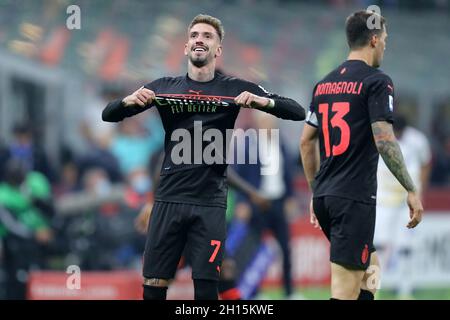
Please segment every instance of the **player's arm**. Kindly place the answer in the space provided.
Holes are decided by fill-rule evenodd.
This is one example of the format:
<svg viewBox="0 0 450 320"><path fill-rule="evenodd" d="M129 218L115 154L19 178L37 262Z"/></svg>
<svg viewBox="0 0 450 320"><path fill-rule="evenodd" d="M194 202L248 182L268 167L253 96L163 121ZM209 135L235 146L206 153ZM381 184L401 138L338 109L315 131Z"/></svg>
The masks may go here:
<svg viewBox="0 0 450 320"><path fill-rule="evenodd" d="M415 185L407 170L402 153L393 131L392 124L386 121L377 121L372 123L372 130L375 143L379 153L386 165L393 174L408 193L408 203L411 213L411 219L408 225L409 228L413 228L421 221L421 217L423 210L423 208Z"/></svg>
<svg viewBox="0 0 450 320"><path fill-rule="evenodd" d="M305 123L300 141L300 150L304 173L311 191L313 191L313 184L316 173L319 171L320 163L319 153L317 148L318 138L318 129L315 127L307 123Z"/></svg>
<svg viewBox="0 0 450 320"><path fill-rule="evenodd" d="M271 114L279 118L288 120L301 121L305 119L305 111L303 107L299 103L294 100L290 98L283 97L273 94L272 94L265 98L269 98L269 103L264 107L256 107L260 110Z"/></svg>
<svg viewBox="0 0 450 320"><path fill-rule="evenodd" d="M300 141L300 150L304 173L311 191L313 192L313 184L316 173L319 171L320 165L320 158L318 148L318 129L309 122L307 122L304 127ZM312 200L311 199L310 208L310 223L314 225L315 228L321 228L313 210Z"/></svg>
<svg viewBox="0 0 450 320"><path fill-rule="evenodd" d="M261 87L249 82L245 87L244 85L245 90L238 95L235 99L235 103L242 107L249 108L254 108L271 114L279 118L289 120L300 121L305 119L305 110L299 103L292 99L273 94L266 91Z"/></svg>
<svg viewBox="0 0 450 320"><path fill-rule="evenodd" d="M373 123L372 124L372 130L376 146L379 152L387 166L407 192L416 192L416 188L407 170L402 153L393 131L392 124L385 121L378 121Z"/></svg>
<svg viewBox="0 0 450 320"><path fill-rule="evenodd" d="M102 112L102 120L108 122L115 122L122 121L124 118L132 116L144 111L150 108L155 97L154 91L149 89L145 87L142 87L137 90L131 94L120 100L120 99L110 102Z"/></svg>
<svg viewBox="0 0 450 320"><path fill-rule="evenodd" d="M408 193L407 202L410 209L410 220L407 226L409 228L415 227L421 220L423 209L419 194L409 174L405 165L403 156L394 134L392 125L393 117L393 112L394 86L391 79L385 74L381 73L377 73L370 76L364 80L363 88L367 96L367 100L369 116L372 126L373 138L379 153L386 165L393 174Z"/></svg>

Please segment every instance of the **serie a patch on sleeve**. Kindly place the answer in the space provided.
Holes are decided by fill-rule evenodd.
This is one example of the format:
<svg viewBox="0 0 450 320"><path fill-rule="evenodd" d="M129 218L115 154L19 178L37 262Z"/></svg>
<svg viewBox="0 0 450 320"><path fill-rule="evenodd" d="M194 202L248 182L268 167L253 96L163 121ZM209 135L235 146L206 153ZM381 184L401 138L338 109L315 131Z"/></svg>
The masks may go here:
<svg viewBox="0 0 450 320"><path fill-rule="evenodd" d="M315 113L311 111L308 111L307 117L306 118L306 122L316 127L318 126L318 122L317 117Z"/></svg>

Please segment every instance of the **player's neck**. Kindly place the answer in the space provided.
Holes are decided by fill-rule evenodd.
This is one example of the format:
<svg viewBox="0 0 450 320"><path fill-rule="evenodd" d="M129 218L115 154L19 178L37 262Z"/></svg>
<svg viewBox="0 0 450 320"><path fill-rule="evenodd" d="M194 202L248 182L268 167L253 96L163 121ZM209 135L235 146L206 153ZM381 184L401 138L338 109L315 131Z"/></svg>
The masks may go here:
<svg viewBox="0 0 450 320"><path fill-rule="evenodd" d="M372 54L368 51L364 49L360 49L362 50L352 50L349 54L347 60L359 60L364 62L368 65L373 67L374 61Z"/></svg>
<svg viewBox="0 0 450 320"><path fill-rule="evenodd" d="M202 67L198 67L194 66L190 61L188 64L188 74L189 78L195 81L202 82L207 82L213 79L215 74L215 64L209 64Z"/></svg>

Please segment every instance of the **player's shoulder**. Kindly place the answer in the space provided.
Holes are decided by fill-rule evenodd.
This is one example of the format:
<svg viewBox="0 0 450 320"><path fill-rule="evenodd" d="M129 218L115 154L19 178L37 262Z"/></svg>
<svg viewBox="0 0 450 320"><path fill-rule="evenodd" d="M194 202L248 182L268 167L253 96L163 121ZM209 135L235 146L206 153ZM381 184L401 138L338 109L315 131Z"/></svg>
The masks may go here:
<svg viewBox="0 0 450 320"><path fill-rule="evenodd" d="M338 66L322 78L317 84L327 82L350 81L362 81L365 85L379 82L384 82L392 85L392 79L385 73L381 70L377 68L372 67L361 61L357 60L347 60Z"/></svg>
<svg viewBox="0 0 450 320"><path fill-rule="evenodd" d="M146 84L145 86L147 87L151 87L160 86L177 84L182 82L185 81L185 76L175 76L177 77L170 76L166 76L153 80L153 81Z"/></svg>
<svg viewBox="0 0 450 320"><path fill-rule="evenodd" d="M269 91L268 91L262 86L251 81L241 78L233 76L224 75L220 75L222 81L226 82L230 85L243 90L253 91L258 90L256 91L262 90L264 93L269 94Z"/></svg>
<svg viewBox="0 0 450 320"><path fill-rule="evenodd" d="M378 83L385 83L390 85L394 84L390 76L383 72L382 70L374 68L371 68L371 72L364 77L363 82L367 84Z"/></svg>
<svg viewBox="0 0 450 320"><path fill-rule="evenodd" d="M394 94L394 84L390 76L383 72L382 70L370 67L372 69L370 73L362 79L363 87L363 92L368 93L374 92L378 92L381 90L386 90L392 97Z"/></svg>
<svg viewBox="0 0 450 320"><path fill-rule="evenodd" d="M227 82L231 84L244 85L249 85L253 84L252 82L245 79L229 75L225 75L220 73L218 73L219 80L224 81L222 82Z"/></svg>
<svg viewBox="0 0 450 320"><path fill-rule="evenodd" d="M242 81L244 80L237 77L230 75L225 74L221 72L217 71L215 76L220 80L222 81L231 82L238 81Z"/></svg>
<svg viewBox="0 0 450 320"><path fill-rule="evenodd" d="M336 73L339 68L339 67L331 71L327 74L320 80L314 85L317 86L322 83L334 81L335 77L336 77Z"/></svg>

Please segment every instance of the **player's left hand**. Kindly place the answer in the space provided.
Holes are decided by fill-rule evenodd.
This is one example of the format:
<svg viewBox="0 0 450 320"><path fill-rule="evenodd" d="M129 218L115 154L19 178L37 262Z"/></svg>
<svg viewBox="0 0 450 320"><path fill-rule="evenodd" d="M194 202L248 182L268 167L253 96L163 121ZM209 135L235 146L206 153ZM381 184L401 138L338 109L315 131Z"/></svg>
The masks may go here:
<svg viewBox="0 0 450 320"><path fill-rule="evenodd" d="M269 98L259 96L251 93L247 91L244 91L235 98L234 101L238 106L246 108L264 108L268 106L270 102Z"/></svg>
<svg viewBox="0 0 450 320"><path fill-rule="evenodd" d="M408 229L414 228L420 223L422 219L423 207L418 194L414 192L409 192L407 198L407 203L410 210L410 220L407 225Z"/></svg>
<svg viewBox="0 0 450 320"><path fill-rule="evenodd" d="M310 207L310 223L315 227L313 228L317 228L321 230L321 228L317 218L313 210L313 201L311 198Z"/></svg>

